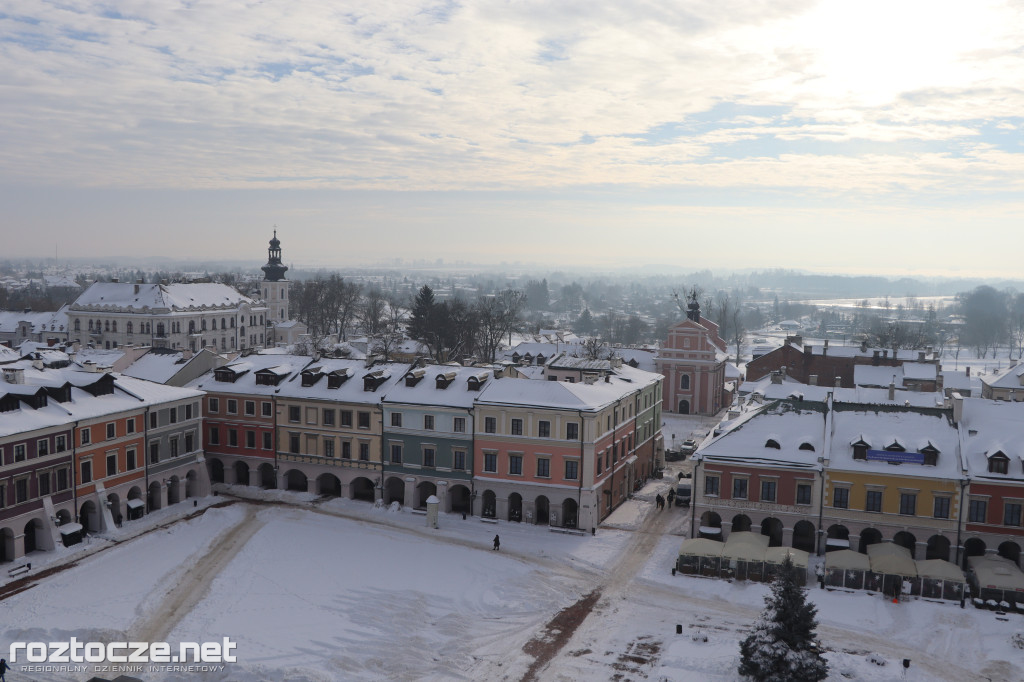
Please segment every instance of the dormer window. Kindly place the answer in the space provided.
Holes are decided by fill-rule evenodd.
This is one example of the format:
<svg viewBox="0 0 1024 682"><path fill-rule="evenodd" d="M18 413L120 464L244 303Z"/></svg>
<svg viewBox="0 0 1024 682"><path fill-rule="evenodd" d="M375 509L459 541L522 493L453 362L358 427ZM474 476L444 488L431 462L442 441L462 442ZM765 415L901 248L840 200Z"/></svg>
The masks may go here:
<svg viewBox="0 0 1024 682"><path fill-rule="evenodd" d="M320 367L315 367L304 370L301 375L301 385L304 387L309 387L315 385L323 375Z"/></svg>
<svg viewBox="0 0 1024 682"><path fill-rule="evenodd" d="M781 449L780 445L777 440L772 439L768 439L765 444L765 448Z"/></svg>
<svg viewBox="0 0 1024 682"><path fill-rule="evenodd" d="M891 452L904 452L907 450L899 442L894 440L891 444L887 445L884 449Z"/></svg>
<svg viewBox="0 0 1024 682"><path fill-rule="evenodd" d="M862 439L852 443L853 451L853 459L858 460L867 460L867 452L869 448L869 444Z"/></svg>
<svg viewBox="0 0 1024 682"><path fill-rule="evenodd" d="M405 385L409 387L413 387L425 376L426 370L423 368L418 368L408 372L405 376Z"/></svg>
<svg viewBox="0 0 1024 682"><path fill-rule="evenodd" d="M350 370L346 368L344 369L334 370L328 374L328 389L338 389L350 376Z"/></svg>
<svg viewBox="0 0 1024 682"><path fill-rule="evenodd" d="M810 442L804 442L799 446L799 450L806 451L815 452L815 448Z"/></svg>
<svg viewBox="0 0 1024 682"><path fill-rule="evenodd" d="M1007 474L1009 470L1009 459L1002 451L998 451L988 458L988 472L990 473Z"/></svg>
<svg viewBox="0 0 1024 682"><path fill-rule="evenodd" d="M937 464L937 459L939 452L930 442L924 447L919 450L923 456L923 464L934 466Z"/></svg>
<svg viewBox="0 0 1024 682"><path fill-rule="evenodd" d="M444 390L453 382L456 377L456 372L452 371L438 374L435 379L437 389Z"/></svg>

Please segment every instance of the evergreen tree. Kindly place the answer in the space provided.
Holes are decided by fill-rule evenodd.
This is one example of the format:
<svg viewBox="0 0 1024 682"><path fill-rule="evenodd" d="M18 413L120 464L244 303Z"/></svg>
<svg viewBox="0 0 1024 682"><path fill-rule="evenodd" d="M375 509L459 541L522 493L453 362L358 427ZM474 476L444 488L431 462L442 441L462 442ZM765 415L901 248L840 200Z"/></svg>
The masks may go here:
<svg viewBox="0 0 1024 682"><path fill-rule="evenodd" d="M433 291L429 286L423 285L414 299L408 324L408 332L411 337L418 340L424 340L433 333L432 319L435 303Z"/></svg>
<svg viewBox="0 0 1024 682"><path fill-rule="evenodd" d="M752 631L740 646L741 658L739 673L758 682L819 682L828 676L827 661L817 652L814 643L816 620L816 606L807 602L805 592L796 581L797 570L787 556L771 587L771 593L765 597L765 608L756 622Z"/></svg>

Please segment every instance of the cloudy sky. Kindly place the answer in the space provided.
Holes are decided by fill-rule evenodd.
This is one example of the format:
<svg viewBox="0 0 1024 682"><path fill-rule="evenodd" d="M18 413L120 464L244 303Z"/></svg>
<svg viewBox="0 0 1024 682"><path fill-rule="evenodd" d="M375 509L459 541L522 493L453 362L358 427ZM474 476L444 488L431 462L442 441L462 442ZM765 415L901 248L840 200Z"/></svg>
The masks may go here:
<svg viewBox="0 0 1024 682"><path fill-rule="evenodd" d="M1024 193L1024 1L1011 1L594 0L364 1L6 0L0 7L0 210L7 256L78 255L261 257L276 223L288 261L296 265L349 265L400 258L611 266L654 263L696 268L798 267L833 272L1020 275Z"/></svg>

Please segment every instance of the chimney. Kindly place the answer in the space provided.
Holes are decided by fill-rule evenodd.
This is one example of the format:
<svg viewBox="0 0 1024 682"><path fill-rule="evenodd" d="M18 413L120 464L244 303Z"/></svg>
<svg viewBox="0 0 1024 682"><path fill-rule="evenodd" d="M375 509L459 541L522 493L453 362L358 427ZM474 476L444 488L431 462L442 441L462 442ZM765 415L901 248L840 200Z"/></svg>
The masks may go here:
<svg viewBox="0 0 1024 682"><path fill-rule="evenodd" d="M818 384L818 375L814 374L810 374L809 377L808 384L812 386L817 386Z"/></svg>
<svg viewBox="0 0 1024 682"><path fill-rule="evenodd" d="M862 353L866 353L867 351L867 341L862 339L860 347L860 352Z"/></svg>
<svg viewBox="0 0 1024 682"><path fill-rule="evenodd" d="M958 425L962 419L964 401L962 395L957 392L952 392L953 414L953 422Z"/></svg>
<svg viewBox="0 0 1024 682"><path fill-rule="evenodd" d="M926 361L926 352L924 351L919 351L918 354L918 362L923 363Z"/></svg>
<svg viewBox="0 0 1024 682"><path fill-rule="evenodd" d="M780 370L781 376L784 380L787 374L787 366L781 366Z"/></svg>
<svg viewBox="0 0 1024 682"><path fill-rule="evenodd" d="M827 353L829 345L829 340L825 339L823 343L822 354L823 357L827 356Z"/></svg>
<svg viewBox="0 0 1024 682"><path fill-rule="evenodd" d="M890 382L888 390L888 400L893 401L895 397L895 382Z"/></svg>
<svg viewBox="0 0 1024 682"><path fill-rule="evenodd" d="M24 375L24 369L16 367L5 367L3 370L3 377L6 382L12 384L25 384Z"/></svg>
<svg viewBox="0 0 1024 682"><path fill-rule="evenodd" d="M840 388L842 383L842 380L840 376L836 376L834 382L834 387L836 388Z"/></svg>
<svg viewBox="0 0 1024 682"><path fill-rule="evenodd" d="M184 360L188 360L192 359L193 355L193 351L190 349L183 349L182 352L182 359Z"/></svg>
<svg viewBox="0 0 1024 682"><path fill-rule="evenodd" d="M888 351L889 350L885 349L881 352L883 353L882 358L883 356L883 360L888 360Z"/></svg>
<svg viewBox="0 0 1024 682"><path fill-rule="evenodd" d="M809 344L803 347L804 355L809 358L812 354L813 350L813 346Z"/></svg>
<svg viewBox="0 0 1024 682"><path fill-rule="evenodd" d="M40 359L36 359L31 362L33 363L32 364L33 368L40 371L44 369L44 364L42 360Z"/></svg>
<svg viewBox="0 0 1024 682"><path fill-rule="evenodd" d="M140 285L137 281L133 287L135 295L139 294L140 290Z"/></svg>
<svg viewBox="0 0 1024 682"><path fill-rule="evenodd" d="M880 351L876 349L873 351L872 364L874 366L878 366L880 359Z"/></svg>
<svg viewBox="0 0 1024 682"><path fill-rule="evenodd" d="M772 371L770 377L771 375L771 384L782 384L782 375L781 371Z"/></svg>
<svg viewBox="0 0 1024 682"><path fill-rule="evenodd" d="M971 376L971 370L970 366L966 366L965 369L967 378Z"/></svg>

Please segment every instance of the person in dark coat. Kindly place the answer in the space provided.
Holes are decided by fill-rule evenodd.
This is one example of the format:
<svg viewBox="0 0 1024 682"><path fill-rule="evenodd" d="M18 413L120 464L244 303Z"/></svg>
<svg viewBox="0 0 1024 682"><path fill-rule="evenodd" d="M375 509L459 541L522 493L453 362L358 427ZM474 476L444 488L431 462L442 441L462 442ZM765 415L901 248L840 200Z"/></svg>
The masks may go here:
<svg viewBox="0 0 1024 682"><path fill-rule="evenodd" d="M6 673L10 668L6 661L6 659L0 658L0 682L4 682Z"/></svg>
<svg viewBox="0 0 1024 682"><path fill-rule="evenodd" d="M498 551L500 547L500 540L499 535L496 534L493 541L493 550Z"/></svg>
<svg viewBox="0 0 1024 682"><path fill-rule="evenodd" d="M667 500L668 506L672 506L675 496L675 492L674 490L670 490L667 496Z"/></svg>
<svg viewBox="0 0 1024 682"><path fill-rule="evenodd" d="M656 494L656 505L659 511L660 510L664 508L664 499L660 494Z"/></svg>

